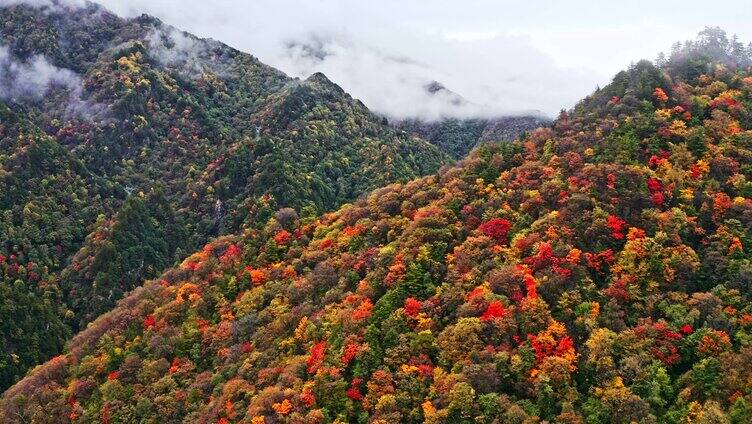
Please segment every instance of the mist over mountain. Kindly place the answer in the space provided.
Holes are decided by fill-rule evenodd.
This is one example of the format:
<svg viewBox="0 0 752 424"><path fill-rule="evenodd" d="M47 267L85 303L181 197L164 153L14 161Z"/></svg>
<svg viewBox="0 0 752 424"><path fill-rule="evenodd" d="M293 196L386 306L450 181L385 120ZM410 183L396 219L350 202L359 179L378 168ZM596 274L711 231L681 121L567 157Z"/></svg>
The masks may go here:
<svg viewBox="0 0 752 424"><path fill-rule="evenodd" d="M389 121L393 127L419 137L442 149L455 159L462 159L472 150L480 144L486 142L496 142L502 140L516 140L528 132L551 123L551 120L539 111L521 111L513 115L494 116L486 107L470 103L460 95L452 91L439 82L432 81L422 87L428 99L419 103L426 107L428 102L434 102L434 113L418 113L417 117L407 118L389 117Z"/></svg>
<svg viewBox="0 0 752 424"><path fill-rule="evenodd" d="M286 68L296 75L306 75L319 69L339 80L344 80L364 102L376 111L393 119L418 119L426 121L435 121L448 118L452 119L486 118L508 115L525 114L521 109L506 109L495 104L485 104L469 101L460 94L452 92L435 80L438 72L428 65L403 56L390 56L346 38L334 37L325 37L314 34L309 39L289 41L285 44L286 52L282 60Z"/></svg>
<svg viewBox="0 0 752 424"><path fill-rule="evenodd" d="M293 76L303 78L314 72L324 73L375 112L399 119L414 118L434 120L440 115L452 118L466 118L477 115L427 97L421 88L435 79L473 103L483 106L483 117L495 117L539 109L549 116L555 116L561 108L573 105L584 92L589 92L601 81L606 82L613 70L599 76L593 70L572 66L562 66L527 37L513 33L490 34L486 39L467 33L467 15L483 15L480 10L488 10L489 23L508 18L503 5L483 0L481 4L456 14L459 4L442 1L427 8L419 2L409 4L390 0L385 3L344 3L337 0L325 0L309 3L291 0L277 1L262 0L237 7L227 0L212 4L171 0L158 2L107 0L103 2L123 16L135 16L145 11L199 34L210 35L241 49L254 52L261 60L278 68ZM456 20L446 19L453 12Z"/></svg>

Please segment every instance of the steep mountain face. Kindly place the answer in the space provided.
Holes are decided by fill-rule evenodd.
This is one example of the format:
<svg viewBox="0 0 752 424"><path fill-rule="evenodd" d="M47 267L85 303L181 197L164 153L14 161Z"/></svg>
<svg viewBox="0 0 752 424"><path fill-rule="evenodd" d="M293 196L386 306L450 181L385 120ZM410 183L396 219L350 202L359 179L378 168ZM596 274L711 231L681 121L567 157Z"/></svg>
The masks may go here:
<svg viewBox="0 0 752 424"><path fill-rule="evenodd" d="M55 1L37 7L21 4L0 8L0 240L0 290L9 294L0 295L0 389L4 389L22 375L28 367L59 352L69 330L78 330L145 279L153 278L215 236L262 226L277 209L293 207L305 217L332 209L379 186L436 172L450 158L431 144L396 131L321 74L304 81L292 79L252 57L215 41L198 39L147 16L124 20L91 3L79 8Z"/></svg>
<svg viewBox="0 0 752 424"><path fill-rule="evenodd" d="M752 422L752 297L750 250L752 237L752 78L747 50L721 57L702 47L720 45L725 55L735 47L719 31L709 31L695 44L673 53L660 67L641 61L555 121L553 127L536 130L520 141L483 144L458 165L408 183L390 185L336 211L311 218L280 210L261 227L249 227L237 235L218 238L157 279L148 281L71 340L68 352L39 367L5 393L0 403L0 422L76 422L319 423L332 422L571 423Z"/></svg>
<svg viewBox="0 0 752 424"><path fill-rule="evenodd" d="M474 148L481 143L515 140L524 134L540 127L550 125L550 120L541 116L528 115L530 116L508 116L486 119L468 119L448 118L437 121L426 121L415 119L398 120L394 122L394 127L409 134L423 138L451 155L454 159L462 159Z"/></svg>

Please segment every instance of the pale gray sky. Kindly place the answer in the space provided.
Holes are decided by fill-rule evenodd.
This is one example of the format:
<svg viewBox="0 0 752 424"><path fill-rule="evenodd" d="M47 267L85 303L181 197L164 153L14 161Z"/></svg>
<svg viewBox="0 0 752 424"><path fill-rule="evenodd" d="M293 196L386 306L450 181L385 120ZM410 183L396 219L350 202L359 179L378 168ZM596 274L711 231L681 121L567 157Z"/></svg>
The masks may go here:
<svg viewBox="0 0 752 424"><path fill-rule="evenodd" d="M124 17L148 12L168 23L203 37L210 37L252 54L293 76L303 77L320 70L376 111L398 115L429 115L440 113L442 106L425 97L421 86L435 79L472 102L494 111L540 110L550 115L569 107L596 87L607 83L613 74L641 58L654 59L658 52L668 50L674 42L691 38L705 26L720 26L730 33L737 33L743 42L752 41L752 3L742 0L709 2L705 0L616 2L599 0L542 1L474 0L297 0L98 0L102 4ZM318 57L307 54L303 46L318 46Z"/></svg>

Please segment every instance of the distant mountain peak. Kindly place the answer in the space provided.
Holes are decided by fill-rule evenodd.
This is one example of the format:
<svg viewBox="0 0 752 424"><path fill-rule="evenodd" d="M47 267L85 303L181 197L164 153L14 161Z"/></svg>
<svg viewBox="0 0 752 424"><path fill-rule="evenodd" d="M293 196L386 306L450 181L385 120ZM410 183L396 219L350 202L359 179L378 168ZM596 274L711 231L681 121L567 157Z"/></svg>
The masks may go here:
<svg viewBox="0 0 752 424"><path fill-rule="evenodd" d="M447 88L441 83L435 80L425 85L424 87L427 93L428 93L432 96L436 96L440 95L445 97L448 104L458 107L469 104L469 102L460 95L452 91Z"/></svg>
<svg viewBox="0 0 752 424"><path fill-rule="evenodd" d="M327 77L324 73L320 72L315 72L308 77L305 81L309 83L318 84L337 89L339 91L345 92L339 85L335 83Z"/></svg>
<svg viewBox="0 0 752 424"><path fill-rule="evenodd" d="M424 86L426 90L427 91L432 94L441 91L445 91L447 90L445 86L437 81L434 80Z"/></svg>

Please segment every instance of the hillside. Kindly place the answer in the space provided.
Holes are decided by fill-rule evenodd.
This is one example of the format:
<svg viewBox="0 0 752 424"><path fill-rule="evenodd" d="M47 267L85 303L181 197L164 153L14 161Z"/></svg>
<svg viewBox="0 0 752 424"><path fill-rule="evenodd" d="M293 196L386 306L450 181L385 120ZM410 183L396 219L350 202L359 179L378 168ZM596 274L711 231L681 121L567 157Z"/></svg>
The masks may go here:
<svg viewBox="0 0 752 424"><path fill-rule="evenodd" d="M0 7L0 244L0 391L10 385L34 365L60 352L65 340L146 279L153 278L216 236L263 226L275 210L293 208L304 217L329 211L379 186L434 173L451 158L434 146L394 130L321 73L303 81L294 79L246 54L212 40L199 39L145 15L125 20L92 3L79 7L55 1Z"/></svg>
<svg viewBox="0 0 752 424"><path fill-rule="evenodd" d="M696 43L686 44L661 63L639 62L556 120L552 127L535 130L521 141L483 144L457 165L407 183L389 185L334 212L312 217L277 212L261 227L248 227L237 235L218 238L157 279L148 281L70 341L68 352L39 367L2 395L0 422L69 422L322 423L328 422L531 423L747 423L752 421L752 295L750 253L752 214L752 79L748 50L737 51L720 30L706 30Z"/></svg>

